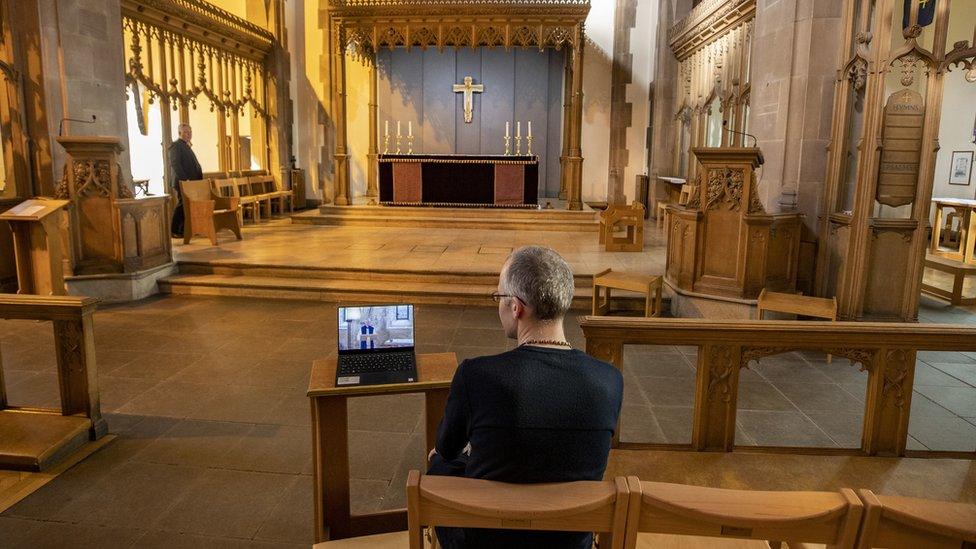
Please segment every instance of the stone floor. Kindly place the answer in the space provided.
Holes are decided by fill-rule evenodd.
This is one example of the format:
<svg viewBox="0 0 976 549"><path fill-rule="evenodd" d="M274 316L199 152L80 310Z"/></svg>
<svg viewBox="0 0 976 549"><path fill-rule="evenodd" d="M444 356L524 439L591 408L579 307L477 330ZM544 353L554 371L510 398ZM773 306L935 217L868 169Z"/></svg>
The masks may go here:
<svg viewBox="0 0 976 549"><path fill-rule="evenodd" d="M305 391L311 361L334 353L336 326L335 305L294 301L169 296L101 309L94 317L102 408L117 439L0 516L0 548L61 546L70 538L72 547L307 546L312 540L312 502L310 418ZM828 365L822 356L794 354L765 359L742 375L738 444L857 446L865 375L841 358ZM407 397L375 397L351 401L353 506L357 512L402 507L405 472L423 464L422 401ZM630 348L625 357L625 404L621 437L626 441L682 442L690 439L694 352L693 348ZM921 354L910 430L912 448L969 449L976 447L976 354ZM53 406L58 397L52 334L48 324L0 320L3 365L11 404ZM420 305L416 311L419 352L455 351L459 358L497 353L512 346L498 327L495 309ZM924 299L921 317L924 322L976 322L976 315ZM567 321L569 340L582 348L582 335L574 318Z"/></svg>
<svg viewBox="0 0 976 549"><path fill-rule="evenodd" d="M532 244L551 247L563 256L577 274L593 274L607 268L645 273L662 273L664 268L666 242L662 230L645 230L645 253L606 252L598 242L597 233L495 230L341 226L324 228L320 226L292 224L285 218L244 226L244 241L237 241L223 232L219 247L211 246L207 239L197 238L187 245L174 240L174 255L177 261L220 263L239 263L295 267L338 268L354 265L360 269L385 269L463 272L498 272L513 247ZM303 253L295 254L295 245L300 245Z"/></svg>

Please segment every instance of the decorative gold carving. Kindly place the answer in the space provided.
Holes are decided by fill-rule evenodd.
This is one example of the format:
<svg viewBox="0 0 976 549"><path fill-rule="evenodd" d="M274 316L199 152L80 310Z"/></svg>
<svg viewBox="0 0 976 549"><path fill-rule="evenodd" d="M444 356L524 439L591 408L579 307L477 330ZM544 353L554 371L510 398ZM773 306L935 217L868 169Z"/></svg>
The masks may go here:
<svg viewBox="0 0 976 549"><path fill-rule="evenodd" d="M736 389L730 385L730 378L734 372L735 365L731 346L721 345L714 345L710 347L708 364L710 377L707 393L708 400L717 399L723 402L729 402Z"/></svg>
<svg viewBox="0 0 976 549"><path fill-rule="evenodd" d="M877 350L853 348L825 348L824 352L831 355L846 358L853 364L857 364L860 371L871 371L874 366L874 362L877 352Z"/></svg>
<svg viewBox="0 0 976 549"><path fill-rule="evenodd" d="M961 66L966 72L965 79L971 83L976 83L976 42L972 45L966 40L955 42L951 51L947 53L939 69L949 72L952 67Z"/></svg>
<svg viewBox="0 0 976 549"><path fill-rule="evenodd" d="M863 58L858 56L854 58L848 69L848 77L854 90L859 91L863 89L866 83L868 68L868 62Z"/></svg>
<svg viewBox="0 0 976 549"><path fill-rule="evenodd" d="M739 211L744 176L743 171L729 168L708 170L707 195L705 210L710 210L714 206L728 203L730 211Z"/></svg>
<svg viewBox="0 0 976 549"><path fill-rule="evenodd" d="M765 213L764 207L759 197L758 192L755 172L753 172L750 184L750 202L748 210L748 214L761 214Z"/></svg>
<svg viewBox="0 0 976 549"><path fill-rule="evenodd" d="M748 368L750 363L755 360L758 364L759 359L766 357L785 353L797 350L792 347L768 346L757 346L755 347L743 347L741 354L741 367Z"/></svg>
<svg viewBox="0 0 976 549"><path fill-rule="evenodd" d="M110 165L107 160L90 160L74 160L72 164L72 173L75 186L75 196L80 197L90 197L95 196L107 198L111 196L111 178Z"/></svg>
<svg viewBox="0 0 976 549"><path fill-rule="evenodd" d="M885 356L885 368L883 373L884 379L882 391L882 397L886 397L890 395L895 406L901 409L905 404L906 400L904 392L904 381L908 376L911 366L909 362L910 355L914 358L914 352L898 349L888 350Z"/></svg>
<svg viewBox="0 0 976 549"><path fill-rule="evenodd" d="M672 50L680 61L684 59L693 51L702 44L707 44L726 32L732 27L754 18L756 6L755 0L705 0L697 5L687 16L669 29L668 34L668 40Z"/></svg>
<svg viewBox="0 0 976 549"><path fill-rule="evenodd" d="M916 65L921 59L917 52L913 51L900 58L896 61L900 61L902 73L901 84L906 87L911 86L914 82Z"/></svg>

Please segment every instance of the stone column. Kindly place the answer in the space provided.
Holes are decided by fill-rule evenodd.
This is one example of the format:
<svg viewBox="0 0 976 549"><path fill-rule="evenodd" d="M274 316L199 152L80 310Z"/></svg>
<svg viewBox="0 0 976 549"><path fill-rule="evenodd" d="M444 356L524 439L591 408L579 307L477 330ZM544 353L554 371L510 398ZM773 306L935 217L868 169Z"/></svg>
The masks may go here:
<svg viewBox="0 0 976 549"><path fill-rule="evenodd" d="M582 191L582 157L581 146L583 94L582 86L583 80L583 58L585 42L585 35L581 24L576 31L576 45L572 53L572 101L569 151L569 155L566 159L567 188L568 192L568 210L582 210L582 205L581 195Z"/></svg>
<svg viewBox="0 0 976 549"><path fill-rule="evenodd" d="M755 135L766 159L763 169L762 201L769 212L798 209L805 214L805 224L810 228L816 227L823 184L826 174L826 148L830 140L832 103L841 28L843 0L758 0L752 52L751 79L753 83L747 132Z"/></svg>
<svg viewBox="0 0 976 549"><path fill-rule="evenodd" d="M368 106L369 118L369 142L367 156L367 182L366 197L378 197L378 167L377 163L378 153L378 136L377 93L377 71L375 57L370 63L368 67L369 75L369 101Z"/></svg>
<svg viewBox="0 0 976 549"><path fill-rule="evenodd" d="M333 101L332 115L335 126L335 193L334 204L339 205L348 205L351 201L349 195L349 170L347 149L345 71L345 48L344 31L333 23L333 39L331 43L331 49L334 61L331 82Z"/></svg>
<svg viewBox="0 0 976 549"><path fill-rule="evenodd" d="M622 204L626 202L624 190L624 178L625 170L629 164L629 152L627 148L627 131L632 123L632 104L627 101L627 87L632 81L632 70L633 56L630 52L630 32L636 25L636 0L617 0L614 19L613 59L611 73L610 138L609 142L608 193L608 203L613 204Z"/></svg>

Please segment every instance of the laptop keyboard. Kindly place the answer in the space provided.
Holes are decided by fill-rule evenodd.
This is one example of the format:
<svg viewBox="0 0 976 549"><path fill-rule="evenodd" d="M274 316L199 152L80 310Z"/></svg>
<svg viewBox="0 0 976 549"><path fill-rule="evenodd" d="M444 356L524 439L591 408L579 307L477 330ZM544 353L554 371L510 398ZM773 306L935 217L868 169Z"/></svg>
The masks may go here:
<svg viewBox="0 0 976 549"><path fill-rule="evenodd" d="M340 357L338 376L345 376L384 372L412 371L412 355L408 353L371 353L369 354L361 354L345 355Z"/></svg>

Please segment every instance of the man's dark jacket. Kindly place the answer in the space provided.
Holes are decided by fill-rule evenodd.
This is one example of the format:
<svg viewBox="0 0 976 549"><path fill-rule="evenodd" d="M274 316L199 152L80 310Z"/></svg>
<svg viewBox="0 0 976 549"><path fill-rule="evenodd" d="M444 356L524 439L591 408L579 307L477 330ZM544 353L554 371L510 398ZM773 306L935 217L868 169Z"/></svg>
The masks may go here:
<svg viewBox="0 0 976 549"><path fill-rule="evenodd" d="M177 205L174 209L171 228L172 233L179 236L183 236L184 226L184 213L179 182L186 180L198 180L203 178L202 170L194 152L187 142L182 139L177 139L171 145L169 149L170 164L172 176L171 188L178 201Z"/></svg>
<svg viewBox="0 0 976 549"><path fill-rule="evenodd" d="M536 483L602 479L622 403L623 382L621 373L613 366L575 350L523 346L502 354L465 360L456 371L436 443L437 453L428 474L446 474L516 483ZM533 547L587 549L592 543L590 534L469 529L437 529L445 549L466 548L512 549ZM453 471L445 472L444 461L459 464ZM470 442L471 456L466 459L460 452Z"/></svg>

